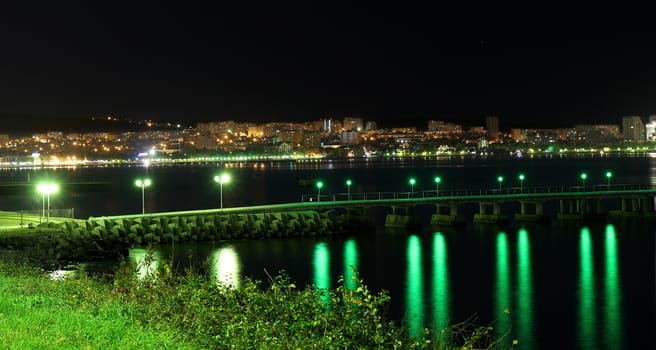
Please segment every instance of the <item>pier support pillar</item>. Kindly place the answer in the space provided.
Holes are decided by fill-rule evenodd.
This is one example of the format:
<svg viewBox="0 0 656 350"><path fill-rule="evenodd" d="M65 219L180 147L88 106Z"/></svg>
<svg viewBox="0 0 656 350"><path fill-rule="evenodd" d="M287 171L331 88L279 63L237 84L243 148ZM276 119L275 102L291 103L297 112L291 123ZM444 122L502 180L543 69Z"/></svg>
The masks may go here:
<svg viewBox="0 0 656 350"><path fill-rule="evenodd" d="M605 215L604 216L602 201L598 199L594 204L592 199L580 198L579 199L565 200L561 200L561 206L567 206L567 202L569 202L569 210L567 211L562 208L558 214L558 219L561 220L571 221L590 220L594 220L603 219Z"/></svg>
<svg viewBox="0 0 656 350"><path fill-rule="evenodd" d="M655 210L654 202L654 198L650 197L648 197L643 199L643 212L648 213L653 213Z"/></svg>
<svg viewBox="0 0 656 350"><path fill-rule="evenodd" d="M388 228L415 229L421 227L418 216L412 214L412 207L408 206L392 206L392 213L387 215L385 223L385 227Z"/></svg>
<svg viewBox="0 0 656 350"><path fill-rule="evenodd" d="M505 215L501 214L501 207L500 203L496 202L479 202L479 208L480 212L474 215L473 221L476 223L484 223L501 224L505 223L509 220ZM492 210L490 214L490 206Z"/></svg>
<svg viewBox="0 0 656 350"><path fill-rule="evenodd" d="M440 204L436 205L436 213L431 216L431 220L430 224L438 226L441 225L447 225L452 226L465 224L465 220L463 216L459 214L459 205L453 203L448 204ZM444 212L446 208L448 208L448 212Z"/></svg>
<svg viewBox="0 0 656 350"><path fill-rule="evenodd" d="M654 201L654 197L648 196L647 197L637 198L621 198L621 210L615 211L610 212L611 215L617 217L633 217L656 218L655 205Z"/></svg>
<svg viewBox="0 0 656 350"><path fill-rule="evenodd" d="M485 215L488 214L487 205L486 203L480 202L479 205L479 212L481 215Z"/></svg>
<svg viewBox="0 0 656 350"><path fill-rule="evenodd" d="M524 222L544 222L549 220L548 216L544 215L543 210L543 201L520 201L521 212L514 215L515 221ZM535 210L531 213L529 209L531 208L532 206ZM562 211L562 204L561 209Z"/></svg>

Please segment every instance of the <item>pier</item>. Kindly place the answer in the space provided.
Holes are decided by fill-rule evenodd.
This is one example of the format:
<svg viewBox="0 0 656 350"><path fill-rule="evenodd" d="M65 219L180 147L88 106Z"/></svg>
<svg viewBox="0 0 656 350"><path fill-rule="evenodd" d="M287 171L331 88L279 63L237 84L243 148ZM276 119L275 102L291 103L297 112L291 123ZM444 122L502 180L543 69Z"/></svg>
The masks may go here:
<svg viewBox="0 0 656 350"><path fill-rule="evenodd" d="M392 210L386 217L385 226L392 228L408 228L419 227L425 224L438 225L457 225L466 223L468 219L463 214L462 206L473 205L478 207L478 212L474 214L472 221L476 223L504 224L511 219L518 222L545 222L552 219L544 210L547 204L558 207L556 218L560 220L582 220L598 218L602 216L641 217L656 218L654 200L656 189L649 186L616 184L607 186L575 187L566 188L560 187L512 188L501 190L455 190L404 192L344 193L322 195L321 197L306 195L298 202L214 209L125 215L102 218L106 219L135 219L144 217L168 217L210 215L241 215L266 213L315 211L320 213L337 210L343 210L354 215L366 215L367 209L375 207L386 207ZM422 223L414 213L419 206L433 206L435 210L431 217L430 222ZM502 204L515 203L518 210L514 212L503 211ZM616 208L608 211L607 207Z"/></svg>

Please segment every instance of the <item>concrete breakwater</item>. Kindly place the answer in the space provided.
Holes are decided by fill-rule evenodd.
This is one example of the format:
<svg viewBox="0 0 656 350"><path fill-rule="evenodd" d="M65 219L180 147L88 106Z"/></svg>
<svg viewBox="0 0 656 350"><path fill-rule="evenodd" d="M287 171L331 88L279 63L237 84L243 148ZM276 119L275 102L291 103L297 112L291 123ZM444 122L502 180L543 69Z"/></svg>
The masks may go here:
<svg viewBox="0 0 656 350"><path fill-rule="evenodd" d="M245 214L225 214L217 213L182 216L169 216L152 214L140 217L89 218L88 220L71 220L55 223L42 224L34 230L47 230L47 232L36 232L19 235L0 236L0 250L27 251L29 255L42 256L48 260L60 261L64 260L79 261L97 258L110 258L127 252L128 247L178 242L228 240L235 239L259 239L310 236L318 236L359 232L371 227L365 218L333 211L323 212L307 210L283 212Z"/></svg>

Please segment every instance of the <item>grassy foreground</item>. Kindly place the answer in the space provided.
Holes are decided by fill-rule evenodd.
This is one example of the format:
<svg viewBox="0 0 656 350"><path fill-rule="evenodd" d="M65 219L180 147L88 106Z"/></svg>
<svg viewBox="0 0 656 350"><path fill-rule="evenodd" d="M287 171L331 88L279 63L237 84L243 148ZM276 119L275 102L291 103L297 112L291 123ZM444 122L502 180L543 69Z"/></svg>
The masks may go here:
<svg viewBox="0 0 656 350"><path fill-rule="evenodd" d="M372 293L361 282L355 290L347 288L341 280L340 286L329 292L309 287L300 290L283 274L271 278L266 287L259 281L244 280L238 289L219 285L207 278L191 272L181 276L174 274L167 264L157 271L150 271L144 279L136 279L136 267L125 263L111 281L86 277L54 281L37 269L0 262L0 348L7 349L233 349L451 349L492 348L495 344L489 340L490 327L457 326L441 332L439 339L426 329L425 339L411 339L405 328L385 319L383 311L389 299L386 293Z"/></svg>

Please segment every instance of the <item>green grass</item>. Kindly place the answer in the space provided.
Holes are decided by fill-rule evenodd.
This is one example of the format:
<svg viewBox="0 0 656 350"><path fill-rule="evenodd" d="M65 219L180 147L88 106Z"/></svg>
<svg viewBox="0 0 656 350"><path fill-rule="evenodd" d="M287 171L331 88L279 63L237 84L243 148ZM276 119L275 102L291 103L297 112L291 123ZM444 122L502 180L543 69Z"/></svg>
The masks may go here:
<svg viewBox="0 0 656 350"><path fill-rule="evenodd" d="M174 337L172 331L155 330L138 323L131 313L129 305L114 297L109 286L94 280L87 279L64 281L53 281L35 272L25 269L17 275L13 275L16 271L0 273L0 348L5 349L196 349L197 347Z"/></svg>
<svg viewBox="0 0 656 350"><path fill-rule="evenodd" d="M332 291L318 290L312 286L297 288L284 273L271 277L267 283L246 279L238 289L224 286L192 271L182 275L175 274L170 264L162 264L160 269L137 277L138 266L124 263L109 280L84 276L63 280L51 280L41 271L26 266L0 262L0 349L310 349L484 349L500 348L502 343L490 338L492 327L478 327L466 322L437 332L426 329L420 339L409 337L407 328L387 319L384 312L390 299L386 292L372 293L361 280L354 280L358 287L348 288L341 279Z"/></svg>

